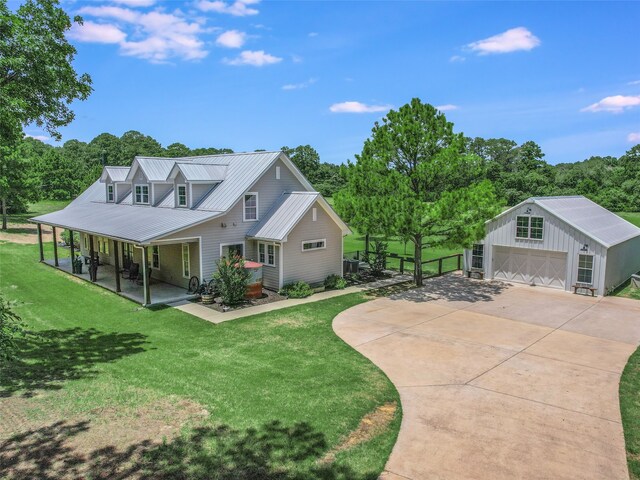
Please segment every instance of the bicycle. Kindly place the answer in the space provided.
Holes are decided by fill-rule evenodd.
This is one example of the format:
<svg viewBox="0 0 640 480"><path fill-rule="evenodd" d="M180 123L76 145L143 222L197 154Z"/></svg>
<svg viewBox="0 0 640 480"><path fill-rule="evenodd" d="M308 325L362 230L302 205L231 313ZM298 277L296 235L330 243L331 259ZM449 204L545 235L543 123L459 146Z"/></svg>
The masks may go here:
<svg viewBox="0 0 640 480"><path fill-rule="evenodd" d="M192 276L189 281L188 286L188 293L192 294L196 294L211 293L215 291L215 280L213 279L207 282L203 277L202 284L197 276Z"/></svg>

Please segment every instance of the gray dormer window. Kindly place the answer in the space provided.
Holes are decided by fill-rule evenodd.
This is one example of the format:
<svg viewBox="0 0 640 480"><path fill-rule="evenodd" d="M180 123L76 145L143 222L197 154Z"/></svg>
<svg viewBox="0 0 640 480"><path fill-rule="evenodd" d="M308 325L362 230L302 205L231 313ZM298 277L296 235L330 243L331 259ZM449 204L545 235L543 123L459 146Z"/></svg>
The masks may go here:
<svg viewBox="0 0 640 480"><path fill-rule="evenodd" d="M108 184L107 187L107 202L114 202L114 188L113 184Z"/></svg>
<svg viewBox="0 0 640 480"><path fill-rule="evenodd" d="M148 185L135 185L135 204L149 204L149 189Z"/></svg>
<svg viewBox="0 0 640 480"><path fill-rule="evenodd" d="M178 185L177 188L177 195L178 207L186 207L187 205L187 189L186 185L182 184L184 185Z"/></svg>

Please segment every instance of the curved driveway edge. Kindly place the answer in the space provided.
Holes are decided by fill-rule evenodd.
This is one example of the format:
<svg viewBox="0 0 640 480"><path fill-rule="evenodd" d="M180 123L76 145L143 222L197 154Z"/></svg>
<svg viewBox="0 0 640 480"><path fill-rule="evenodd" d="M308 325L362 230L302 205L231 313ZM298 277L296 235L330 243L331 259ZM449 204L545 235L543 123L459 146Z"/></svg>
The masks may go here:
<svg viewBox="0 0 640 480"><path fill-rule="evenodd" d="M430 280L424 288L358 305L336 316L332 328L345 341L380 367L397 387L402 401L403 418L399 436L382 477L386 479L602 479L629 479L618 400L619 378L628 358L640 342L640 302L615 297L593 298L542 288L476 281L452 275Z"/></svg>

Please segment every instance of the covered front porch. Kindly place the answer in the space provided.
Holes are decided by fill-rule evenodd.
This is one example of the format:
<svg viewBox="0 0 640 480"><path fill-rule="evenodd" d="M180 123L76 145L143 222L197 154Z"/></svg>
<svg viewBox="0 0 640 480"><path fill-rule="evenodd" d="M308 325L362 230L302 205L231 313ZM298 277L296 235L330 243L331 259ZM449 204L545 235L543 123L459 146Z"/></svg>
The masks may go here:
<svg viewBox="0 0 640 480"><path fill-rule="evenodd" d="M124 297L146 306L166 304L195 298L198 296L187 293L187 289L169 284L152 278L149 288L152 292L151 298L149 303L145 305L144 290L144 285L138 283L134 281L123 278L120 274L120 291L116 292L116 269L111 265L104 264L97 267L95 284L117 293ZM70 257L58 258L58 264L56 267L54 259L45 259L44 263L81 279L91 282L89 270L89 265L82 265L82 273L72 273L71 261Z"/></svg>

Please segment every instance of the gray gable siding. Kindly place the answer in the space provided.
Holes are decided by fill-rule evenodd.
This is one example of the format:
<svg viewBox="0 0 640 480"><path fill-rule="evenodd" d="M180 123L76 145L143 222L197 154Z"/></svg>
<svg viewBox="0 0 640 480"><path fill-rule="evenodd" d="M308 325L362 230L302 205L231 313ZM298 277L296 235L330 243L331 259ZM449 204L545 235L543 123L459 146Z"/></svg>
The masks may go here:
<svg viewBox="0 0 640 480"><path fill-rule="evenodd" d="M213 183L209 184L191 184L191 190L193 201L192 206L196 206L200 200L201 201L205 194L207 194L212 188L214 184Z"/></svg>
<svg viewBox="0 0 640 480"><path fill-rule="evenodd" d="M287 241L284 245L283 270L283 285L299 280L303 280L311 284L318 284L323 282L327 276L331 274L342 275L342 245L343 239L341 229L317 202L313 206L303 217L289 235ZM326 239L326 249L302 252L302 242L317 239ZM312 209L317 208L317 221L312 220Z"/></svg>
<svg viewBox="0 0 640 480"><path fill-rule="evenodd" d="M578 258L579 253L594 255L594 269L593 274L594 286L598 288L598 293L603 294L605 290L605 264L607 256L607 249L595 240L574 228L548 211L535 204L525 204L507 214L497 218L487 224L487 235L484 240L485 246L485 277L489 279L493 278L493 246L517 247L538 250L547 250L567 253L567 264L565 290L569 290L577 282ZM516 218L519 214L544 217L544 227L543 240L530 240L516 239ZM588 247L588 252L579 251L586 243ZM524 214L528 208L532 209L530 214Z"/></svg>
<svg viewBox="0 0 640 480"><path fill-rule="evenodd" d="M201 237L202 259L202 276L210 280L216 268L216 263L220 257L220 245L231 243L245 243L245 257L256 259L255 242L247 241L245 237L249 229L254 226L256 222L243 222L243 202L241 198L227 214L163 238L163 240L182 238ZM248 191L258 192L259 212L259 218L263 217L284 192L305 189L297 179L281 161L277 161ZM275 169L276 165L280 166L281 173L279 181L275 176ZM334 224L336 229L340 229Z"/></svg>
<svg viewBox="0 0 640 480"><path fill-rule="evenodd" d="M122 201L131 191L131 185L127 183L118 183L116 184L115 185L115 193L116 203L118 203Z"/></svg>
<svg viewBox="0 0 640 480"><path fill-rule="evenodd" d="M173 187L173 184L169 183L153 183L153 194L152 205L157 205L168 193Z"/></svg>
<svg viewBox="0 0 640 480"><path fill-rule="evenodd" d="M606 270L604 284L604 292L610 292L630 278L632 274L640 272L640 237L636 237L613 246L609 248L606 260Z"/></svg>

